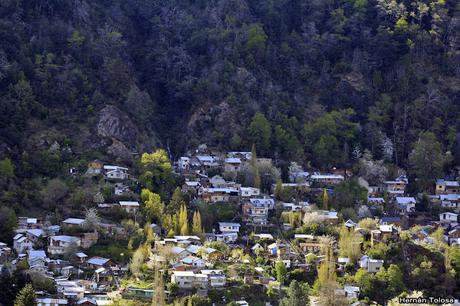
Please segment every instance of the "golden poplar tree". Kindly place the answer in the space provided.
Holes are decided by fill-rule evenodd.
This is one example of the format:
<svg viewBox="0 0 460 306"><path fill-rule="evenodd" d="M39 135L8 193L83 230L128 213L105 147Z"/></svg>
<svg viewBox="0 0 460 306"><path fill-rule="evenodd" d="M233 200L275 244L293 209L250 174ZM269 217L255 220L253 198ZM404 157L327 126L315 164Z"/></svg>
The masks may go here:
<svg viewBox="0 0 460 306"><path fill-rule="evenodd" d="M199 211L197 209L193 215L192 228L192 234L197 235L199 235L198 236L203 234L203 230L201 220L201 215Z"/></svg>
<svg viewBox="0 0 460 306"><path fill-rule="evenodd" d="M187 235L189 234L188 217L187 209L185 205L182 205L180 210L179 217L179 222L180 234L183 235Z"/></svg>
<svg viewBox="0 0 460 306"><path fill-rule="evenodd" d="M323 205L322 205L324 210L328 210L329 208L329 196L326 188L323 189L322 199Z"/></svg>

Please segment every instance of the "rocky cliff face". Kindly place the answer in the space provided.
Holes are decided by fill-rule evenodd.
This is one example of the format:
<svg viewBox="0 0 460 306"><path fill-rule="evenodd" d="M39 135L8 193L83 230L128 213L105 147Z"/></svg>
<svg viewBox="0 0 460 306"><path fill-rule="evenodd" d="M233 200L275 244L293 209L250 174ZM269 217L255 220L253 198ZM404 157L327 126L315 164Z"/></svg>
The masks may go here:
<svg viewBox="0 0 460 306"><path fill-rule="evenodd" d="M140 132L138 128L128 114L113 105L107 105L98 113L98 120L96 126L96 132L99 143L104 144L105 152L110 156L121 162L130 163L133 161L133 152L151 151L155 147L159 145L158 139L153 132L145 131Z"/></svg>
<svg viewBox="0 0 460 306"><path fill-rule="evenodd" d="M111 138L117 140L121 142L126 146L130 148L135 148L136 146L138 135L139 132L134 124L128 116L115 106L109 105L103 108L99 113L99 117L97 125L97 135L104 137Z"/></svg>

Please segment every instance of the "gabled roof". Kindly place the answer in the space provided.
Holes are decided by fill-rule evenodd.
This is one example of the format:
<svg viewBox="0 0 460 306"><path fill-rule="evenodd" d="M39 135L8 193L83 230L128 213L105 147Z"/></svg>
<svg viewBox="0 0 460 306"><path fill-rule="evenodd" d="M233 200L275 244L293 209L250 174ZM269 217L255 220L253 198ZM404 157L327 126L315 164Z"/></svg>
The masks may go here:
<svg viewBox="0 0 460 306"><path fill-rule="evenodd" d="M344 178L344 176L343 175L329 174L315 174L311 175L311 177L312 180L327 179L336 179L343 180Z"/></svg>
<svg viewBox="0 0 460 306"><path fill-rule="evenodd" d="M232 193L236 193L239 191L235 188L228 187L226 188L204 188L203 191L209 193L228 193L228 194Z"/></svg>
<svg viewBox="0 0 460 306"><path fill-rule="evenodd" d="M78 252L74 254L79 258L86 258L89 256L82 252Z"/></svg>
<svg viewBox="0 0 460 306"><path fill-rule="evenodd" d="M88 260L87 261L88 264L90 264L98 266L102 266L106 264L111 260L106 258L100 257L93 257Z"/></svg>
<svg viewBox="0 0 460 306"><path fill-rule="evenodd" d="M368 197L368 202L374 202L383 203L385 202L384 198L378 197Z"/></svg>
<svg viewBox="0 0 460 306"><path fill-rule="evenodd" d="M21 234L16 234L13 238L13 240L17 240L22 237L25 237Z"/></svg>
<svg viewBox="0 0 460 306"><path fill-rule="evenodd" d="M173 271L173 273L175 276L184 277L191 277L195 276L195 273L192 271Z"/></svg>
<svg viewBox="0 0 460 306"><path fill-rule="evenodd" d="M27 232L28 233L36 237L38 237L45 236L45 232L41 229L28 229Z"/></svg>
<svg viewBox="0 0 460 306"><path fill-rule="evenodd" d="M380 221L381 223L396 222L401 222L401 218L397 216L386 216L382 217Z"/></svg>
<svg viewBox="0 0 460 306"><path fill-rule="evenodd" d="M119 201L120 206L126 206L135 207L139 207L140 205L138 201Z"/></svg>
<svg viewBox="0 0 460 306"><path fill-rule="evenodd" d="M458 214L450 212L442 212L444 213L440 213L440 215L444 215L442 214L448 215L453 217L456 216L454 217L458 216Z"/></svg>
<svg viewBox="0 0 460 306"><path fill-rule="evenodd" d="M262 233L260 234L254 234L254 238L255 237L262 240L263 239L274 239L273 235L268 233Z"/></svg>
<svg viewBox="0 0 460 306"><path fill-rule="evenodd" d="M198 156L194 156L201 162L214 162L215 158L213 156L207 155L196 155Z"/></svg>
<svg viewBox="0 0 460 306"><path fill-rule="evenodd" d="M401 205L414 204L416 203L416 201L414 197L396 197L396 202Z"/></svg>
<svg viewBox="0 0 460 306"><path fill-rule="evenodd" d="M188 264L192 264L196 262L204 262L202 263L206 262L200 258L193 256L188 256L184 258L180 261L183 263Z"/></svg>
<svg viewBox="0 0 460 306"><path fill-rule="evenodd" d="M177 235L173 236L173 238L179 241L180 240L193 240L198 241L202 240L197 236L193 235Z"/></svg>
<svg viewBox="0 0 460 306"><path fill-rule="evenodd" d="M63 221L62 222L66 224L81 225L85 222L85 219L75 218L68 218Z"/></svg>
<svg viewBox="0 0 460 306"><path fill-rule="evenodd" d="M437 186L438 185L444 185L450 187L458 187L460 186L459 182L450 180L438 179L436 181Z"/></svg>
<svg viewBox="0 0 460 306"><path fill-rule="evenodd" d="M440 195L440 199L443 201L456 201L460 199L460 195L458 194L447 194L443 195Z"/></svg>
<svg viewBox="0 0 460 306"><path fill-rule="evenodd" d="M381 225L379 226L379 230L382 232L392 232L393 230L393 225L391 224L389 225Z"/></svg>
<svg viewBox="0 0 460 306"><path fill-rule="evenodd" d="M226 227L241 227L240 223L226 222L218 222L219 226Z"/></svg>
<svg viewBox="0 0 460 306"><path fill-rule="evenodd" d="M343 224L347 227L354 227L358 224L356 223L350 219L348 220Z"/></svg>
<svg viewBox="0 0 460 306"><path fill-rule="evenodd" d="M186 249L185 249L181 247L175 246L171 248L171 252L174 254L176 254L176 255L181 253L186 252Z"/></svg>
<svg viewBox="0 0 460 306"><path fill-rule="evenodd" d="M37 218L27 218L26 221L27 224L37 224L38 222Z"/></svg>
<svg viewBox="0 0 460 306"><path fill-rule="evenodd" d="M226 158L225 161L225 163L234 164L241 164L241 162L242 162L240 158Z"/></svg>
<svg viewBox="0 0 460 306"><path fill-rule="evenodd" d="M46 254L44 250L30 250L29 249L28 254L29 259L34 258L46 258Z"/></svg>
<svg viewBox="0 0 460 306"><path fill-rule="evenodd" d="M115 170L119 170L128 171L128 168L119 166L111 165L104 165L104 169L107 170L111 171Z"/></svg>
<svg viewBox="0 0 460 306"><path fill-rule="evenodd" d="M62 235L59 235L55 236L50 236L51 241L52 240L65 242L70 243L76 242L81 239L80 238L72 236Z"/></svg>

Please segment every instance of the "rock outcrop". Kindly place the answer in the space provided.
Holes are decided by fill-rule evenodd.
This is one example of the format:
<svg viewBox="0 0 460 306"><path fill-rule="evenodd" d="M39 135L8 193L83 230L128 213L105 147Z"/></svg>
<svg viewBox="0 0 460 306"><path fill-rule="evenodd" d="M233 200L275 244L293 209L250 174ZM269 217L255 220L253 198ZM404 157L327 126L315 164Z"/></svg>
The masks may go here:
<svg viewBox="0 0 460 306"><path fill-rule="evenodd" d="M128 116L115 106L109 105L101 110L99 114L99 119L97 125L97 134L100 136L115 139L121 142L128 148L132 148L136 147L136 144L138 135L138 131L136 127Z"/></svg>

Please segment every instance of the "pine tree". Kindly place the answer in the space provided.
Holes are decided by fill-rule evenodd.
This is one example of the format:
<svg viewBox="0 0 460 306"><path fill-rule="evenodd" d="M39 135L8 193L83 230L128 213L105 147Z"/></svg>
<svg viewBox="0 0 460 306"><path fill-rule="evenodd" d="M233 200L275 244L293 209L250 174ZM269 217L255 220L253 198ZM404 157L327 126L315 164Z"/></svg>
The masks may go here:
<svg viewBox="0 0 460 306"><path fill-rule="evenodd" d="M192 234L200 236L201 234L202 236L203 230L201 220L201 216L199 211L198 210L194 213L193 217L192 228Z"/></svg>
<svg viewBox="0 0 460 306"><path fill-rule="evenodd" d="M17 295L14 304L14 306L29 306L36 305L36 298L35 291L31 284L26 284L20 291Z"/></svg>

